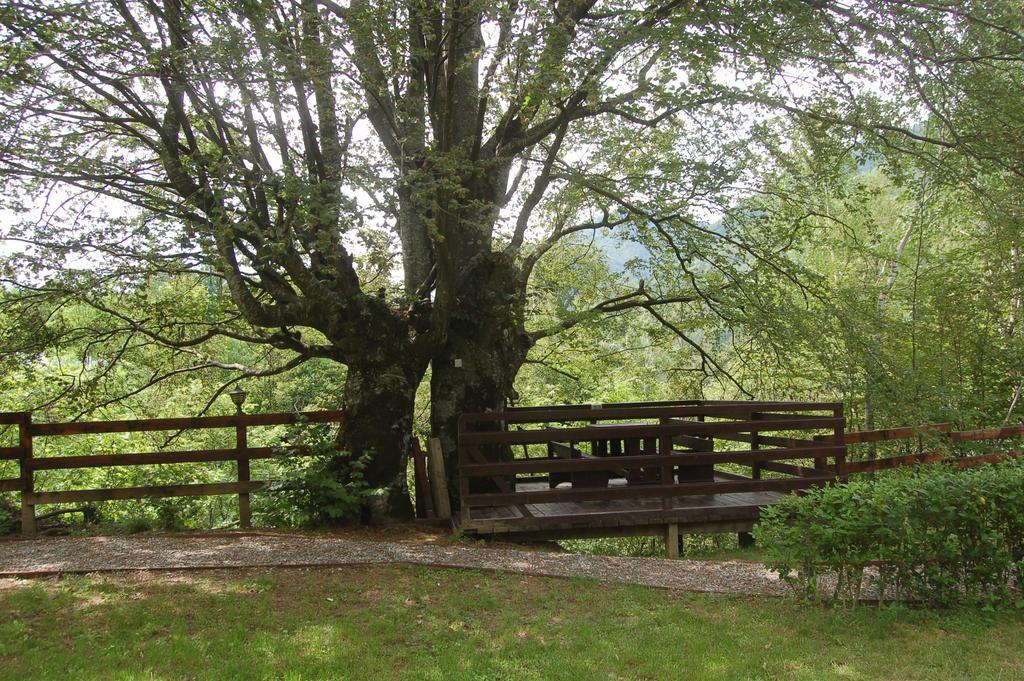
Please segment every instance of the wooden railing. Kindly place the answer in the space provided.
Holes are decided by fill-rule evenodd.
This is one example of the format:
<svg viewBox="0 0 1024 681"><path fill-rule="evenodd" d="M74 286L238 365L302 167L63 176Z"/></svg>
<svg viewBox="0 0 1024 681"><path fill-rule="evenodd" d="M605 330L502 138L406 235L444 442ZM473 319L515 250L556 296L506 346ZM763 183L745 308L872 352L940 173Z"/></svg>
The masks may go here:
<svg viewBox="0 0 1024 681"><path fill-rule="evenodd" d="M816 436L816 441L824 443L841 442L848 445L909 440L916 441L917 453L845 462L838 471L843 477L863 473L868 473L926 463L943 462L958 468L966 468L1024 456L1024 450L1014 450L967 456L959 456L953 451L957 443L978 442L1024 437L1024 425L1020 425L964 431L954 431L949 423L904 427L865 431L848 432L840 436ZM937 442L937 449L926 450L923 444L926 438Z"/></svg>
<svg viewBox="0 0 1024 681"><path fill-rule="evenodd" d="M462 526L472 530L475 512L490 507L513 506L530 515L525 505L636 499L668 500L687 496L725 493L798 490L834 479L845 458L843 406L835 403L677 401L672 402L517 408L498 412L464 414L459 421L458 448L458 475ZM749 448L715 451L715 440L746 444ZM750 476L719 468L728 464L750 468ZM840 443L814 441L813 435L825 431ZM763 470L782 474L765 480ZM521 448L527 456L518 459L511 456ZM540 456L528 455L541 446Z"/></svg>
<svg viewBox="0 0 1024 681"><path fill-rule="evenodd" d="M18 460L20 477L0 480L0 492L20 492L22 531L25 536L34 536L36 529L36 505L48 504L171 497L193 497L228 494L238 494L240 527L249 527L251 523L250 493L261 489L267 482L250 480L250 460L287 456L301 456L309 454L304 448L248 447L248 429L252 427L312 423L337 423L345 421L342 411L309 412L175 418L57 423L34 423L30 412L0 413L0 425L15 425L18 431L18 446L0 448L0 460ZM39 491L36 487L34 472L45 470L236 461L236 482L142 486L138 487ZM42 457L33 455L35 438L114 433L228 429L235 429L235 444L234 448Z"/></svg>

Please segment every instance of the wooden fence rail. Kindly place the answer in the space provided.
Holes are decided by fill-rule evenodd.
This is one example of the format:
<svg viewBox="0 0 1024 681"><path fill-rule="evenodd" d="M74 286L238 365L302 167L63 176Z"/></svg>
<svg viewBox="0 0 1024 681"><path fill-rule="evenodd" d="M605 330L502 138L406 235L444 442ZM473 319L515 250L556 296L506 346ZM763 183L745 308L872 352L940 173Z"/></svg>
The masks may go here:
<svg viewBox="0 0 1024 681"><path fill-rule="evenodd" d="M848 445L853 444L870 443L915 438L938 436L951 433L952 427L948 422L938 424L930 424L914 427L902 427L869 431L849 432L843 434L843 442ZM834 441L834 436L818 436L814 439L822 441Z"/></svg>
<svg viewBox="0 0 1024 681"><path fill-rule="evenodd" d="M267 482L250 480L250 460L287 456L307 456L310 451L303 447L281 448L247 446L250 427L323 423L344 423L345 417L343 411L314 411L198 417L55 423L33 423L31 412L0 413L0 425L18 426L18 447L0 447L0 460L18 461L20 474L18 478L0 479L0 492L20 492L22 529L23 535L30 537L36 533L36 505L47 504L172 497L190 497L237 494L239 502L239 523L241 527L251 527L250 493L262 489ZM36 489L35 471L118 466L142 466L181 463L204 463L222 461L236 461L236 482L153 485L139 487L42 491ZM231 448L39 457L34 454L34 440L41 437L63 437L94 434L198 430L215 428L235 430L235 446Z"/></svg>
<svg viewBox="0 0 1024 681"><path fill-rule="evenodd" d="M916 439L918 444L918 453L846 462L840 467L839 472L842 477L863 473L868 473L927 463L942 462L958 468L966 468L1024 456L1024 451L1016 450L969 456L957 456L951 452L954 443L989 441L1024 437L1024 424L1013 426L962 431L954 431L950 423L941 423L916 426L844 433L840 439L832 435L816 436L815 440L820 444L841 442L847 445ZM941 451L924 451L923 442L925 437L935 438L945 443Z"/></svg>

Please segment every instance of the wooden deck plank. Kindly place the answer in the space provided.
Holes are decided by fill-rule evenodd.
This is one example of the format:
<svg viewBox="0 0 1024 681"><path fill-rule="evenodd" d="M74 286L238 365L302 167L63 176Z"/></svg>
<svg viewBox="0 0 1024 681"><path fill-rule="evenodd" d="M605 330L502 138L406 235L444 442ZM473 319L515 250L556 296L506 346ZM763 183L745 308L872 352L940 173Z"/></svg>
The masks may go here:
<svg viewBox="0 0 1024 681"><path fill-rule="evenodd" d="M536 515L531 518L520 518L512 517L512 509L505 509L502 517L491 518L495 520L515 520L521 525L549 525L562 523L581 524L615 524L623 522L632 522L638 519L649 520L651 516L678 517L684 516L692 520L753 516L761 507L752 503L751 505L734 505L711 507L665 508L636 508L628 510L616 509L595 510L591 509L581 509L576 513L565 513L550 515ZM489 520L481 518L480 523Z"/></svg>
<svg viewBox="0 0 1024 681"><path fill-rule="evenodd" d="M651 509L622 513L586 513L581 515L514 519L500 519L475 521L462 529L479 534L513 534L517 532L581 528L609 528L633 525L654 525L675 522L680 523L680 531L687 532L687 526L718 522L745 521L754 522L759 511L759 506L731 506L714 509Z"/></svg>
<svg viewBox="0 0 1024 681"><path fill-rule="evenodd" d="M473 509L471 521L462 529L472 534L514 536L529 533L556 536L601 536L602 532L618 535L631 533L631 528L658 528L671 521L679 523L681 532L691 531L695 528L740 528L740 532L749 530L755 522L761 507L775 503L787 494L775 491L732 491L674 497L666 507L661 498L622 498L594 500L538 502L527 504L525 510L534 517L522 514L515 506L478 507ZM549 489L546 482L527 482L516 486L518 491L540 491ZM611 479L608 487L624 488L629 484L623 479ZM716 473L716 481L732 482L734 478Z"/></svg>
<svg viewBox="0 0 1024 681"><path fill-rule="evenodd" d="M753 518L767 499L756 493L741 493L728 495L702 495L698 498L688 498L684 502L665 509L657 499L591 501L530 504L530 511L534 514L533 518L518 516L515 507L493 507L486 516L475 509L471 524L464 529L482 534L498 531L509 532L556 528L625 526L644 523L660 522L675 519L685 522L714 522Z"/></svg>

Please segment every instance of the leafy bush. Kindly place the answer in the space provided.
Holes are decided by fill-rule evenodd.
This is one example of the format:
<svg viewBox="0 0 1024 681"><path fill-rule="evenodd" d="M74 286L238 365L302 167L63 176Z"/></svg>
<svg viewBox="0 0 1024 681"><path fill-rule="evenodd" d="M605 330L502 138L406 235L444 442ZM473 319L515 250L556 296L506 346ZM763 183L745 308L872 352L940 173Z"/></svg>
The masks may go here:
<svg viewBox="0 0 1024 681"><path fill-rule="evenodd" d="M962 471L939 465L815 489L802 496L789 496L777 505L763 510L755 535L766 553L765 564L801 593L812 599L827 596L823 578L827 575L832 597L849 602L859 601L866 570L886 597L919 601L931 605L946 606L964 602L993 604L1012 601L1011 585L1024 586L1024 462L1009 462Z"/></svg>
<svg viewBox="0 0 1024 681"><path fill-rule="evenodd" d="M372 452L356 459L346 452L338 450L336 438L328 426L316 427L308 425L291 430L283 439L282 451L295 447L307 447L310 453L309 457L282 457L279 461L282 478L268 487L269 494L258 495L260 505L253 508L261 515L264 524L316 525L333 524L360 519L373 495L379 492L365 482L364 472L372 457Z"/></svg>
<svg viewBox="0 0 1024 681"><path fill-rule="evenodd" d="M19 528L20 522L20 509L12 503L5 499L0 498L0 536L14 533Z"/></svg>

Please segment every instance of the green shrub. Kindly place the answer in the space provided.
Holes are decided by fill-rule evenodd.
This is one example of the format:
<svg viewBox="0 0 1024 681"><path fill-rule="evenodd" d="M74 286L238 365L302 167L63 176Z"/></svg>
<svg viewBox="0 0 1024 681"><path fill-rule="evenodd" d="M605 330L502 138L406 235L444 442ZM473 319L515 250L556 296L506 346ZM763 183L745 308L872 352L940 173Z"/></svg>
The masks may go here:
<svg viewBox="0 0 1024 681"><path fill-rule="evenodd" d="M20 525L20 509L14 504L3 498L0 498L0 536L4 535L11 534L18 530Z"/></svg>
<svg viewBox="0 0 1024 681"><path fill-rule="evenodd" d="M831 597L848 602L858 602L866 568L874 566L870 577L887 597L919 601L929 605L946 606L964 602L994 604L1012 601L1011 584L1024 585L1024 462L1011 462L961 471L939 465L819 488L799 497L791 496L763 511L755 535L766 554L765 565L779 572L783 579L808 598ZM825 575L836 578L830 594L826 594L822 581Z"/></svg>
<svg viewBox="0 0 1024 681"><path fill-rule="evenodd" d="M280 478L267 487L267 493L259 496L259 505L254 507L263 524L277 525L282 524L305 526L332 525L361 519L371 498L381 491L368 487L363 472L372 459L372 453L356 458L338 449L336 437L328 426L306 426L289 430L280 447L283 453L292 447L306 447L310 455L305 457L282 457L279 461Z"/></svg>

